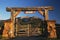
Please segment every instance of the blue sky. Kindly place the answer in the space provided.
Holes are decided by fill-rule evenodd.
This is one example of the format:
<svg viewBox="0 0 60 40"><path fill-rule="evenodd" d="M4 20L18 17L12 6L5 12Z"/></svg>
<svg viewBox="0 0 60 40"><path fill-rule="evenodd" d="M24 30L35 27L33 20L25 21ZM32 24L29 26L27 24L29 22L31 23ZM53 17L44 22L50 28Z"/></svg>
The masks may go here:
<svg viewBox="0 0 60 40"><path fill-rule="evenodd" d="M53 11L49 11L49 19L52 20L56 20L58 24L59 22L60 24L60 3L59 5L60 1L58 0L0 0L0 20L5 20L10 18L10 12L8 12L6 11L6 7L34 7L47 6L53 6L54 8L54 10ZM42 15L41 15L37 12L34 14L24 14L24 12L22 12L17 16L39 16L37 17L43 18Z"/></svg>

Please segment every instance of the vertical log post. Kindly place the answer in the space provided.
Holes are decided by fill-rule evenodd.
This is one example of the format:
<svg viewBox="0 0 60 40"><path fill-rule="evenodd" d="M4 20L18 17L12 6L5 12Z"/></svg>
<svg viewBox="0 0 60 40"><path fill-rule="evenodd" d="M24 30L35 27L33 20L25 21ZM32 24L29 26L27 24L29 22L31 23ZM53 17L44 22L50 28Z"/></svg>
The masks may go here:
<svg viewBox="0 0 60 40"><path fill-rule="evenodd" d="M11 31L11 35L9 36L14 37L15 37L15 28L16 30L15 25L15 19L17 15L18 15L20 11L16 11L12 9L11 10L11 16L12 26L10 27L12 27L10 31Z"/></svg>

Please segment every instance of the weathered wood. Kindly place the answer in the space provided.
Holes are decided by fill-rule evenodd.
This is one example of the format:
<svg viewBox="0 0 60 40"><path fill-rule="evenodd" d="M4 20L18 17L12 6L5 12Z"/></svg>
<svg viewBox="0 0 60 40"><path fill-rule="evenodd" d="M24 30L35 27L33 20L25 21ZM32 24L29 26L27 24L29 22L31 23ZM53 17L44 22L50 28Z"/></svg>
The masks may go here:
<svg viewBox="0 0 60 40"><path fill-rule="evenodd" d="M53 7L51 6L43 6L39 7L28 7L24 8L18 7L11 7L13 8L7 7L6 9L7 11L11 11L11 9L15 10L16 11L38 11L40 8L40 10L43 9L41 10L46 9L53 10Z"/></svg>
<svg viewBox="0 0 60 40"><path fill-rule="evenodd" d="M56 29L55 22L57 21L53 20L47 20L47 28L49 35L48 37L51 38L57 38Z"/></svg>
<svg viewBox="0 0 60 40"><path fill-rule="evenodd" d="M7 7L6 9L8 12L11 12L11 21L12 21L12 24L13 24L12 27L14 29L15 27L14 27L14 24L15 24L15 19L17 15L19 14L19 12L21 12L21 11L38 11L39 13L42 14L43 17L44 17L44 20L46 20L47 21L48 20L48 12L49 10L53 10L53 7L51 6L32 7L32 8L31 7L27 7L27 8L18 8L18 7L12 7L12 8ZM55 23L52 21L47 22L47 24L48 26L47 27L49 27L50 26L52 27L54 26L54 28L53 28L54 30L51 30L54 31L54 32L52 32L52 34L54 34L54 35L51 35L51 33L50 33L50 38L56 38L56 31L54 31L55 29L54 28L55 28ZM30 31L30 28L28 24L28 28L27 27L28 31L25 31L28 32L27 34L28 34L28 37L29 35L32 35L32 34L29 34L29 32L32 32ZM12 30L14 35L14 30ZM53 26L50 25L51 23ZM36 30L38 31L37 29L39 29L37 28ZM35 32L33 32L33 35ZM25 29L23 28L23 29ZM48 31L49 32L49 30ZM55 32L55 34L54 33ZM55 36L54 35L55 35Z"/></svg>

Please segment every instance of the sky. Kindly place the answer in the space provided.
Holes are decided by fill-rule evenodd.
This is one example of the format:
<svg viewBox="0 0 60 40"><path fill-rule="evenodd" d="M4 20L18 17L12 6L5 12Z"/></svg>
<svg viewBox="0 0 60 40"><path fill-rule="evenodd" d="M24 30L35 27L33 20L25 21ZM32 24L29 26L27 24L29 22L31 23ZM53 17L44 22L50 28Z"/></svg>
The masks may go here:
<svg viewBox="0 0 60 40"><path fill-rule="evenodd" d="M54 10L53 11L49 11L49 20L55 20L57 21L55 22L60 24L60 3L59 5L60 1L60 0L0 0L0 20L5 20L10 18L11 12L7 12L6 9L6 7L34 7L47 6L53 6L54 8ZM19 17L26 16L36 16L40 18L43 18L43 16L37 12L34 14L24 14L24 12L22 12L18 15Z"/></svg>

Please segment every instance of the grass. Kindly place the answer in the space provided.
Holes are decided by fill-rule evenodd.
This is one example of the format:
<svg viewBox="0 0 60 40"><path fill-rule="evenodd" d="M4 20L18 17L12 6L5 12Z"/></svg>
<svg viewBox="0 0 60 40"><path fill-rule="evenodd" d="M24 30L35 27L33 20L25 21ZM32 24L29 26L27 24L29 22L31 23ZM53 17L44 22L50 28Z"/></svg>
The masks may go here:
<svg viewBox="0 0 60 40"><path fill-rule="evenodd" d="M60 40L60 37L59 39L57 38L51 38L53 39L49 38L45 38L37 36L36 38L35 36L29 37L18 37L18 36L12 39L11 37L12 40L24 40L22 39L27 40L27 39L34 40ZM7 39L11 40L8 38L2 37L0 34L0 40L9 40Z"/></svg>

